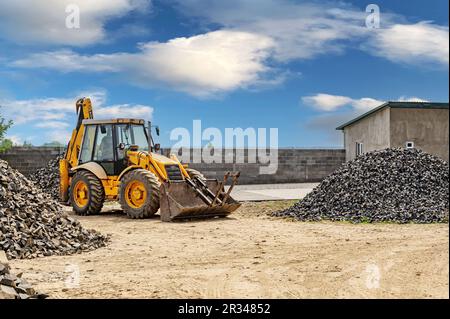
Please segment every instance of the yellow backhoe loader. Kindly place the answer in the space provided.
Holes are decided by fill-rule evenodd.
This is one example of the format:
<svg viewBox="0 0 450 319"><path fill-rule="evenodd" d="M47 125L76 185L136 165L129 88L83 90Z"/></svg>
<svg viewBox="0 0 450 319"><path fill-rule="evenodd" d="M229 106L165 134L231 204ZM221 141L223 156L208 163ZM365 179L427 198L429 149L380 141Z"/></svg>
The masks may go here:
<svg viewBox="0 0 450 319"><path fill-rule="evenodd" d="M94 120L92 106L89 98L81 98L76 103L76 111L78 115L77 125L73 132L64 157L60 162L60 201L71 205L78 215L88 215L100 213L105 200L119 201L124 212L131 218L144 218L152 216L160 210L161 221L172 221L176 219L202 218L215 216L224 217L240 207L240 203L234 200L230 194L239 177L239 173L227 173L221 183L216 179L207 179L199 172L189 168L180 162L174 154L167 157L160 154L160 145L154 143L152 136L152 124L141 119L130 119ZM231 186L225 192L225 183L231 179ZM159 128L155 126L155 131L159 136Z"/></svg>

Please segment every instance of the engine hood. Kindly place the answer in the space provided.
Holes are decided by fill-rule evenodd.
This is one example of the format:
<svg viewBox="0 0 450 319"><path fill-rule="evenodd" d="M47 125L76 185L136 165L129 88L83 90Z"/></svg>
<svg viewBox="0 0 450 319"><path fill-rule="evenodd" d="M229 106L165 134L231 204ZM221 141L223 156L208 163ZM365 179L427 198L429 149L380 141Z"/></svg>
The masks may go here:
<svg viewBox="0 0 450 319"><path fill-rule="evenodd" d="M157 161L165 165L170 164L174 164L178 165L178 162L175 161L167 157L160 154L155 153L151 153L151 156Z"/></svg>

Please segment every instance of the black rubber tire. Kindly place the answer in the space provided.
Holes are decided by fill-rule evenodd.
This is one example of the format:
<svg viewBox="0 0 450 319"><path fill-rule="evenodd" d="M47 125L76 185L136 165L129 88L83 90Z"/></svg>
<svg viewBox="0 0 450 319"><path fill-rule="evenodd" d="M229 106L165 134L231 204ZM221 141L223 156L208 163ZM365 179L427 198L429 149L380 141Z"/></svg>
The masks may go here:
<svg viewBox="0 0 450 319"><path fill-rule="evenodd" d="M194 169L188 168L186 168L186 172L187 172L191 179L197 178L201 180L206 181L206 179L204 175L200 172Z"/></svg>
<svg viewBox="0 0 450 319"><path fill-rule="evenodd" d="M159 211L160 203L160 182L156 175L149 171L144 169L136 169L129 172L122 178L120 185L120 190L119 201L122 209L127 215L129 217L133 219L139 219L151 217ZM131 182L136 180L142 182L146 188L147 196L145 203L140 208L130 207L125 199L125 194L126 186Z"/></svg>
<svg viewBox="0 0 450 319"><path fill-rule="evenodd" d="M70 203L77 215L85 216L88 215L92 215L100 213L104 203L105 199L105 194L103 186L101 182L94 174L90 172L85 170L81 170L76 173L72 180L69 192L70 192ZM88 203L83 207L79 207L75 202L73 196L73 191L78 181L83 181L87 185L88 189Z"/></svg>

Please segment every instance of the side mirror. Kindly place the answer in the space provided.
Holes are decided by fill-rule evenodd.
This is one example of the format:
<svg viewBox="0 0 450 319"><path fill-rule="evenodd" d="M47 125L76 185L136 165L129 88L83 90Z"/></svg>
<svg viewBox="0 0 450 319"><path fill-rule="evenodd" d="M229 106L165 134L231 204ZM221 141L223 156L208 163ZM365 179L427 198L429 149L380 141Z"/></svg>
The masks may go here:
<svg viewBox="0 0 450 319"><path fill-rule="evenodd" d="M161 149L161 145L158 143L154 145L154 148L155 152L159 152Z"/></svg>
<svg viewBox="0 0 450 319"><path fill-rule="evenodd" d="M159 126L156 126L155 129L157 136L160 136L160 131Z"/></svg>
<svg viewBox="0 0 450 319"><path fill-rule="evenodd" d="M119 143L118 146L119 151L120 150L124 150L125 148L125 144L123 143Z"/></svg>

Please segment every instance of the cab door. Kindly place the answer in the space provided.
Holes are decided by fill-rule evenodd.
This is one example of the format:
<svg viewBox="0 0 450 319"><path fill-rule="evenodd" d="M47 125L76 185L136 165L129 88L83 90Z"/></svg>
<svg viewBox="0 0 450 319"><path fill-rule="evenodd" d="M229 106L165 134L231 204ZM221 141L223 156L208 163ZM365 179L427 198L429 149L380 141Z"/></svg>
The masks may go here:
<svg viewBox="0 0 450 319"><path fill-rule="evenodd" d="M95 142L93 156L92 161L96 162L102 166L105 170L108 176L114 175L115 171L114 169L115 165L115 151L113 135L113 124L98 124L97 126Z"/></svg>
<svg viewBox="0 0 450 319"><path fill-rule="evenodd" d="M92 161L93 151L94 149L96 133L97 129L97 125L86 125L81 150L79 156L79 165L90 162Z"/></svg>
<svg viewBox="0 0 450 319"><path fill-rule="evenodd" d="M119 175L123 170L127 168L128 164L128 161L126 157L126 153L128 148L132 143L131 136L129 130L129 124L115 124L115 146L116 144L115 153L116 158L115 167L115 175ZM119 146L122 145L122 147Z"/></svg>

